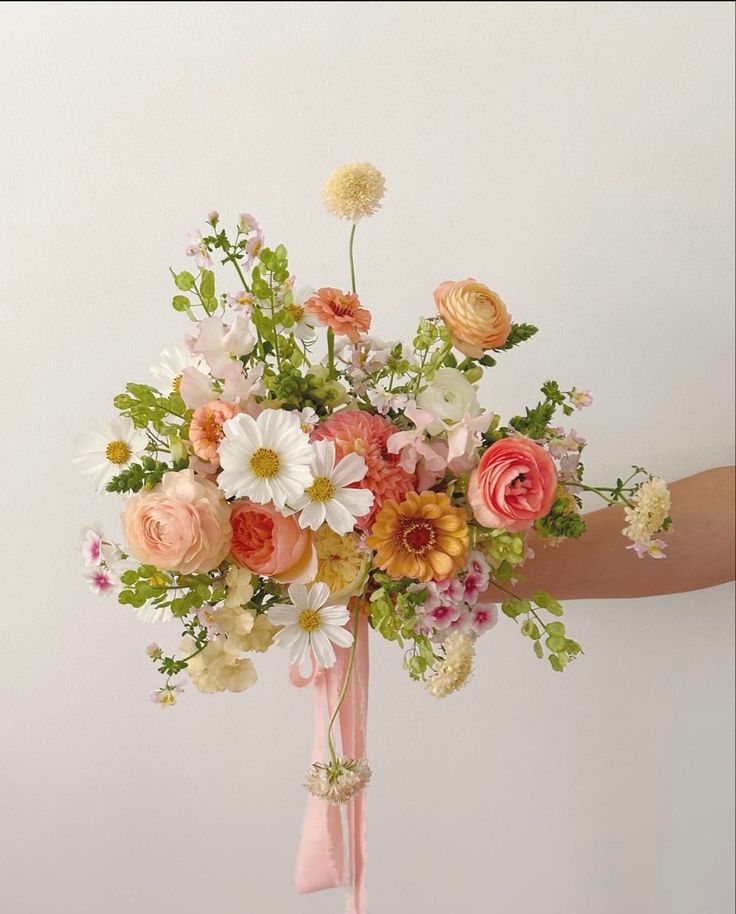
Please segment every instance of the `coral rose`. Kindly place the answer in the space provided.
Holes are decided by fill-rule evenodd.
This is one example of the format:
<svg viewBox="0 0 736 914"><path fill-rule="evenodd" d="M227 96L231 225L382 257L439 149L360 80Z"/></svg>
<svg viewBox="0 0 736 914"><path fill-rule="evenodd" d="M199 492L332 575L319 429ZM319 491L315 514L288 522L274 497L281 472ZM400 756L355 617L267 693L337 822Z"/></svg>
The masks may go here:
<svg viewBox="0 0 736 914"><path fill-rule="evenodd" d="M279 513L272 503L257 504L243 498L231 504L231 524L233 532L231 550L231 558L240 566L248 569L256 574L272 578L284 583L311 583L317 571L317 555L312 532L301 528L294 516L286 517Z"/></svg>
<svg viewBox="0 0 736 914"><path fill-rule="evenodd" d="M556 467L549 453L528 438L510 437L496 442L484 453L470 478L468 489L468 499L476 519L483 526L517 532L530 528L534 520L546 516L554 501L558 478Z"/></svg>
<svg viewBox="0 0 736 914"><path fill-rule="evenodd" d="M473 358L481 358L485 350L503 346L511 332L511 318L502 299L486 286L472 279L467 279L459 282L446 281L435 290L434 296L437 309L451 333L453 345L467 356Z"/></svg>
<svg viewBox="0 0 736 914"><path fill-rule="evenodd" d="M187 574L207 572L217 567L228 554L232 535L229 506L222 493L215 484L195 475L191 470L165 473L160 484L131 498L122 516L125 537L132 553L144 564L151 564L162 570L176 570Z"/></svg>
<svg viewBox="0 0 736 914"><path fill-rule="evenodd" d="M322 288L306 302L305 310L314 317L323 325L330 327L335 334L348 336L352 343L357 344L359 340L359 333L367 331L370 327L371 321L371 315L369 311L361 307L357 294L345 293L335 288Z"/></svg>
<svg viewBox="0 0 736 914"><path fill-rule="evenodd" d="M219 465L219 444L224 435L223 428L224 422L236 415L241 410L237 405L218 400L206 404L196 409L192 417L189 434L189 438L196 456L215 465Z"/></svg>

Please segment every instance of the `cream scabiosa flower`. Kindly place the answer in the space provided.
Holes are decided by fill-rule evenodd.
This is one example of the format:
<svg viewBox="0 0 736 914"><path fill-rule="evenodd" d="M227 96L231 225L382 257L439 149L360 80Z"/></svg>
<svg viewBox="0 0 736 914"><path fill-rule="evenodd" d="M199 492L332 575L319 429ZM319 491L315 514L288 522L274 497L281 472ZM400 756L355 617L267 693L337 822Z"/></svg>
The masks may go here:
<svg viewBox="0 0 736 914"><path fill-rule="evenodd" d="M353 643L353 635L343 627L348 622L350 615L346 605L325 606L330 595L330 589L325 583L315 583L309 588L299 584L293 584L287 589L291 605L277 604L270 608L267 613L270 623L284 627L274 636L276 643L288 649L291 663L301 665L311 650L318 665L325 668L333 666L336 660L333 644L347 648Z"/></svg>
<svg viewBox="0 0 736 914"><path fill-rule="evenodd" d="M356 223L361 219L369 216L376 212L385 193L385 181L379 170L369 163L351 163L339 167L330 174L323 188L322 199L327 210L332 214Z"/></svg>
<svg viewBox="0 0 736 914"><path fill-rule="evenodd" d="M144 454L148 439L145 432L136 428L130 419L121 416L101 425L99 432L85 433L77 437L77 455L74 460L83 474L93 475L93 485L97 492L103 492L108 482Z"/></svg>
<svg viewBox="0 0 736 914"><path fill-rule="evenodd" d="M371 769L366 759L337 758L327 764L315 763L307 772L304 786L312 795L333 805L340 805L350 800L366 787L371 777Z"/></svg>
<svg viewBox="0 0 736 914"><path fill-rule="evenodd" d="M454 631L444 642L445 657L441 662L436 672L427 682L427 689L434 697L442 698L456 691L466 684L472 672L472 665L475 654L474 637L470 633L461 631Z"/></svg>
<svg viewBox="0 0 736 914"><path fill-rule="evenodd" d="M338 534L346 534L354 528L357 518L365 516L373 505L374 494L366 489L348 488L351 484L361 481L367 473L367 466L363 458L355 453L350 453L336 463L335 444L330 440L322 440L313 443L312 479L302 495L290 504L293 509L301 512L297 520L301 527L317 530L325 523Z"/></svg>
<svg viewBox="0 0 736 914"><path fill-rule="evenodd" d="M659 477L653 477L643 483L631 498L632 506L624 509L627 525L621 532L640 548L636 550L639 557L644 557L654 536L666 527L671 506L671 496L665 480ZM656 557L661 557L661 546L658 552L655 549Z"/></svg>
<svg viewBox="0 0 736 914"><path fill-rule="evenodd" d="M310 469L313 453L308 436L301 430L298 416L290 411L265 410L255 419L246 414L240 414L225 422L219 452L222 470L216 482L228 497L245 497L259 504L273 503L281 511L288 502L292 503L301 497L313 478Z"/></svg>

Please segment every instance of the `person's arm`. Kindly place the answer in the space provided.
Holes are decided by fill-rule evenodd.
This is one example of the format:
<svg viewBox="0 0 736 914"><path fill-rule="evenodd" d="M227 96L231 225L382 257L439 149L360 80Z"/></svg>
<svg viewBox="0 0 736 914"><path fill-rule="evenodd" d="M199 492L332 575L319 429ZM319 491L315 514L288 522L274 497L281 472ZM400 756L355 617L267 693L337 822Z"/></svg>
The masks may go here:
<svg viewBox="0 0 736 914"><path fill-rule="evenodd" d="M667 542L666 559L638 558L633 550L626 549L627 541L620 533L625 524L622 507L609 507L585 515L587 531L580 540L565 540L556 548L533 536L529 539L536 556L524 566L523 573L528 579L514 589L524 597L539 589L547 591L557 599L626 598L690 591L725 583L734 579L734 496L735 467L731 466L711 469L671 484L673 528L661 536ZM499 600L499 594L492 587L487 594L489 599Z"/></svg>

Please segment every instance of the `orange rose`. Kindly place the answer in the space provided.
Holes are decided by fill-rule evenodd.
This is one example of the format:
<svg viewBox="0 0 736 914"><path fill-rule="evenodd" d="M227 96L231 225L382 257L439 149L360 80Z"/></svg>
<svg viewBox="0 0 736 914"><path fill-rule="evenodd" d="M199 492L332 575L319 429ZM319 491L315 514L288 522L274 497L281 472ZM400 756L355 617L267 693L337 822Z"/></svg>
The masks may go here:
<svg viewBox="0 0 736 914"><path fill-rule="evenodd" d="M232 502L231 510L232 542L231 547L231 557L236 564L264 577L270 577L282 583L308 583L314 580L317 569L317 554L312 532L301 528L294 516L286 517L278 512L273 504L257 504L245 499Z"/></svg>
<svg viewBox="0 0 736 914"><path fill-rule="evenodd" d="M485 350L501 347L507 341L511 328L511 318L504 303L498 295L483 284L469 278L461 282L445 281L433 293L438 311L451 333L453 345L467 356L473 358L481 358Z"/></svg>

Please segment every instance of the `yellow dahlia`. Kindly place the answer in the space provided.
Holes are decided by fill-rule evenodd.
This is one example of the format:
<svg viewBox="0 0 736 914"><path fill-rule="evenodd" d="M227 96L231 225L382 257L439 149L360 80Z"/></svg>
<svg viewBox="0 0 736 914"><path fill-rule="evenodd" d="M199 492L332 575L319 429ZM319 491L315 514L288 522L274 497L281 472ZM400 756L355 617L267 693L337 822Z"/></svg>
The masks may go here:
<svg viewBox="0 0 736 914"><path fill-rule="evenodd" d="M465 512L453 506L447 494L430 491L419 493L409 492L404 502L387 501L378 514L370 536L366 540L367 545L376 551L375 563L395 579L407 577L423 582L447 580L464 566L469 550L469 534Z"/></svg>
<svg viewBox="0 0 736 914"><path fill-rule="evenodd" d="M371 163L351 163L339 167L330 174L323 188L322 198L326 209L332 214L356 223L362 218L372 215L379 207L385 192L385 181L380 172Z"/></svg>

